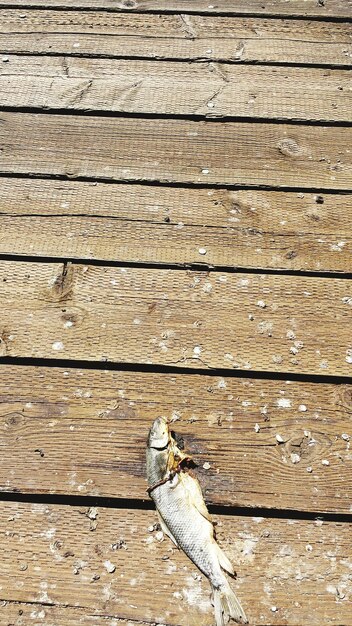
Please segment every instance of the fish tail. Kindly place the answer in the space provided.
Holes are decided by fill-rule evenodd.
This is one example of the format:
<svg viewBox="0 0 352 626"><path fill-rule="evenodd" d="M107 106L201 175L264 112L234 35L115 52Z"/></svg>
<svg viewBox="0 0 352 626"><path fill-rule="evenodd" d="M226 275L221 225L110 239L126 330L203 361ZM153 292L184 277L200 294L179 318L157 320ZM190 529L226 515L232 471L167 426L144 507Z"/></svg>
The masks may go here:
<svg viewBox="0 0 352 626"><path fill-rule="evenodd" d="M213 589L214 608L215 610L216 626L225 626L230 618L240 624L247 624L248 622L246 615L238 599L233 591L227 581L221 587Z"/></svg>

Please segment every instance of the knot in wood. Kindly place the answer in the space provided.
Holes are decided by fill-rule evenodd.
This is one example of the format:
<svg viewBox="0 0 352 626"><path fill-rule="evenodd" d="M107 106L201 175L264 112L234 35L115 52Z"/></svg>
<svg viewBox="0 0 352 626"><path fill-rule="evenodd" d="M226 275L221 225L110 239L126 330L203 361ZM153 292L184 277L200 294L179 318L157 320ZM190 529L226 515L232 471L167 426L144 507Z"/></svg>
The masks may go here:
<svg viewBox="0 0 352 626"><path fill-rule="evenodd" d="M124 9L135 9L138 7L138 3L134 0L125 0L119 3L118 4L119 8Z"/></svg>
<svg viewBox="0 0 352 626"><path fill-rule="evenodd" d="M352 413L352 385L341 385L336 391L336 403L340 405L350 413Z"/></svg>
<svg viewBox="0 0 352 626"><path fill-rule="evenodd" d="M286 138L281 140L280 140L278 144L278 148L279 152L285 156L293 157L298 156L301 152L301 150L299 146L295 140L291 138Z"/></svg>
<svg viewBox="0 0 352 626"><path fill-rule="evenodd" d="M10 428L11 429L15 428L21 425L24 420L24 416L21 413L17 412L13 412L8 414L5 416L4 424L6 428Z"/></svg>
<svg viewBox="0 0 352 626"><path fill-rule="evenodd" d="M62 302L66 300L70 297L72 293L73 283L73 273L74 275L73 267L71 263L64 263L58 275L54 279L50 287L48 295L50 300L56 302Z"/></svg>

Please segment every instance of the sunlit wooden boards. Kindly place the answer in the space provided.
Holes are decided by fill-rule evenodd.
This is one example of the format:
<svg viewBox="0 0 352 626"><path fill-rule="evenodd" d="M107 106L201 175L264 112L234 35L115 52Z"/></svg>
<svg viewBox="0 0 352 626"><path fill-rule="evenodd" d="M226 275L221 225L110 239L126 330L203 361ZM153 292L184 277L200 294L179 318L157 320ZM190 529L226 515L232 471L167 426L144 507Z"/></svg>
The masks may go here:
<svg viewBox="0 0 352 626"><path fill-rule="evenodd" d="M0 577L2 600L11 602L0 611L18 619L14 624L48 624L69 625L77 623L114 626L113 617L151 623L186 626L209 626L214 623L208 583L189 560L166 539L160 542L158 534L152 529L157 517L154 512L125 509L116 510L93 507L69 507L39 504L3 503L0 525L0 545L3 556ZM236 566L237 580L232 583L243 603L252 624L277 625L288 623L296 626L331 624L349 624L351 606L348 596L351 592L350 525L318 521L300 521L244 517L232 518L222 516L217 518L217 533L220 543ZM32 618L27 605L28 601L31 605ZM12 605L14 601L25 604ZM84 613L83 623L79 618Z"/></svg>
<svg viewBox="0 0 352 626"><path fill-rule="evenodd" d="M204 262L215 267L231 267L352 272L351 255L351 196L335 193L323 194L243 190L174 188L137 185L113 185L98 183L27 179L3 178L1 182L0 207L0 254L104 260L108 261L183 264ZM201 248L206 250L205 256L198 253Z"/></svg>
<svg viewBox="0 0 352 626"><path fill-rule="evenodd" d="M245 185L287 187L331 189L339 190L349 188L352 174L351 128L306 126L281 124L226 123L161 119L102 118L90 116L44 115L0 112L0 173L14 173L76 177L92 177L115 181L122 180L194 183L221 185Z"/></svg>
<svg viewBox="0 0 352 626"><path fill-rule="evenodd" d="M80 607L53 605L39 603L3 601L1 607L1 615L6 626L14 624L17 626L25 626L30 625L47 626L48 623L57 626L78 626L101 626L101 620L103 619L104 626L145 626L145 621L115 618L107 615L102 618L98 613L95 617L93 611Z"/></svg>
<svg viewBox="0 0 352 626"><path fill-rule="evenodd" d="M0 265L0 296L3 303L1 352L3 356L75 359L168 365L186 367L240 369L259 371L303 372L307 374L350 375L352 362L351 325L351 283L347 280L275 275L210 273L175 270L108 267L8 261Z"/></svg>
<svg viewBox="0 0 352 626"><path fill-rule="evenodd" d="M281 15L285 17L298 16L307 16L317 18L331 17L352 19L352 7L351 0L291 0L287 3L287 0L235 0L218 0L213 5L207 0L170 0L72 0L32 0L28 3L21 0L0 0L0 5L25 8L26 4L30 7L34 6L43 8L50 7L102 9L131 12L136 11L157 11L176 12L223 13L232 15L245 14L272 15Z"/></svg>
<svg viewBox="0 0 352 626"><path fill-rule="evenodd" d="M147 498L145 475L145 443L150 424L157 414L174 421L173 428L184 437L185 447L199 465L197 470L208 503L229 506L243 506L318 512L349 513L352 498L351 449L352 386L210 376L90 370L70 368L20 367L2 365L0 369L1 439L0 490L12 492L109 497L141 500ZM202 467L207 462L211 465L207 470Z"/></svg>
<svg viewBox="0 0 352 626"><path fill-rule="evenodd" d="M347 122L352 121L351 77L349 71L307 68L238 66L210 63L194 64L130 60L118 60L36 56L14 56L8 57L8 62L0 64L0 106L68 109L88 111L114 111L122 113L134 113L222 118L241 118L329 121Z"/></svg>
<svg viewBox="0 0 352 626"><path fill-rule="evenodd" d="M155 514L146 508L145 440L151 422L157 414L170 417L196 462L206 501L232 513L218 518L217 534L239 572L235 585L253 624L265 626L350 626L352 587L350 553L352 387L348 384L352 366L351 230L351 117L349 68L352 59L349 1L236 2L66 1L36 2L28 10L23 2L0 2L0 192L0 359L0 488L5 497L44 501L3 503L0 530L1 624L20 626L118 626L141 626L146 623L173 626L209 626L213 623L208 584L185 558L154 530ZM113 498L114 508L89 508L89 497ZM323 513L337 514L344 523L289 519L316 517ZM81 497L82 508L66 506ZM233 515L239 505L247 517Z"/></svg>
<svg viewBox="0 0 352 626"><path fill-rule="evenodd" d="M298 63L340 66L351 66L352 60L351 24L342 22L254 18L250 17L225 17L209 15L181 15L145 13L140 14L100 11L73 10L70 2L70 11L44 10L3 9L0 1L0 52L4 55L9 52L51 54L129 57L142 57L158 59L223 60L231 63L252 62ZM285 5L292 11L292 0Z"/></svg>

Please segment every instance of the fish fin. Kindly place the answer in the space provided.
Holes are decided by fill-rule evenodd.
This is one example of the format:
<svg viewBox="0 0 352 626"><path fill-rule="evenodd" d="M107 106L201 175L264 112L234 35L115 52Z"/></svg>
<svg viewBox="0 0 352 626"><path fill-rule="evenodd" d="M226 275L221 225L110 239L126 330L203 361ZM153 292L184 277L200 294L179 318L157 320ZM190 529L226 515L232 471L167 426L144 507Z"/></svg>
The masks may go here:
<svg viewBox="0 0 352 626"><path fill-rule="evenodd" d="M214 543L216 550L216 554L218 558L221 568L233 576L235 575L235 572L232 564L224 552L218 544L214 541Z"/></svg>
<svg viewBox="0 0 352 626"><path fill-rule="evenodd" d="M182 474L182 480L189 494L191 503L204 518L212 524L212 520L205 504L203 496L200 485L197 479L188 474Z"/></svg>
<svg viewBox="0 0 352 626"><path fill-rule="evenodd" d="M215 609L216 626L223 626L231 619L240 624L248 624L248 621L244 611L239 601L227 581L219 588L213 588L214 609Z"/></svg>
<svg viewBox="0 0 352 626"><path fill-rule="evenodd" d="M224 615L223 607L222 602L222 598L220 589L214 589L213 594L213 598L214 608L215 614L216 626L225 626Z"/></svg>
<svg viewBox="0 0 352 626"><path fill-rule="evenodd" d="M173 535L166 524L160 513L157 510L157 513L159 520L160 525L162 530L164 534L168 536L173 543L174 543L177 548L179 548L178 544Z"/></svg>

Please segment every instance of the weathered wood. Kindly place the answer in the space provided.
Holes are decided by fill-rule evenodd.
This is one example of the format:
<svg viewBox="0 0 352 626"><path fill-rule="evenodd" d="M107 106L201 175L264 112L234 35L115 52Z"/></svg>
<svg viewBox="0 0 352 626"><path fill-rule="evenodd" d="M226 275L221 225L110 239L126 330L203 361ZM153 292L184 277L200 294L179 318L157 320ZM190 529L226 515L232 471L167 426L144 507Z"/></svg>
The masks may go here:
<svg viewBox="0 0 352 626"><path fill-rule="evenodd" d="M3 303L1 352L5 356L78 359L173 365L206 369L213 367L339 375L351 375L351 283L345 279L335 280L318 278L274 275L228 274L185 271L90 266L12 262L8 261L0 264L0 295Z"/></svg>
<svg viewBox="0 0 352 626"><path fill-rule="evenodd" d="M24 173L45 175L88 176L111 180L136 180L209 184L260 185L283 187L345 189L350 187L352 170L352 128L303 126L279 124L228 123L151 119L102 118L92 116L42 115L2 112L0 116L0 173Z"/></svg>
<svg viewBox="0 0 352 626"><path fill-rule="evenodd" d="M112 111L134 113L200 116L217 118L228 117L315 121L352 121L352 100L349 87L351 80L349 71L299 68L236 66L209 64L193 64L128 60L84 59L53 57L11 56L8 63L0 65L0 106L50 108L81 110Z"/></svg>
<svg viewBox="0 0 352 626"><path fill-rule="evenodd" d="M6 601L1 602L0 611L4 626L78 626L102 626L102 618L104 626L146 626L146 621L118 619L118 623L115 618L105 614L103 618L99 615L95 616L93 610L70 606L58 606L40 602L36 603Z"/></svg>
<svg viewBox="0 0 352 626"><path fill-rule="evenodd" d="M0 419L1 441L0 490L12 492L83 495L146 499L145 450L148 429L158 414L175 420L174 429L184 437L186 448L198 463L197 473L201 481L207 502L213 504L311 511L349 513L352 494L350 436L351 440L352 386L233 378L72 369L0 366ZM276 435L281 435L284 443L277 442ZM207 461L211 469L202 468Z"/></svg>
<svg viewBox="0 0 352 626"><path fill-rule="evenodd" d="M137 11L194 12L216 14L224 13L234 15L248 14L269 15L281 15L287 17L296 16L323 17L352 18L352 5L351 0L289 0L268 0L264 2L260 0L219 0L214 4L210 4L208 0L192 0L191 4L188 0L66 0L35 0L23 2L23 0L0 0L0 5L19 7L24 11L26 6L46 8L50 7L103 9L107 9L115 11Z"/></svg>
<svg viewBox="0 0 352 626"><path fill-rule="evenodd" d="M326 271L351 271L351 196L332 194L323 195L300 193L212 189L160 188L138 185L113 185L65 181L6 179L1 180L0 209L0 254L56 256L67 258L91 258L113 261L164 263L195 263L200 261L199 248L207 248L206 261L214 266L265 268Z"/></svg>
<svg viewBox="0 0 352 626"><path fill-rule="evenodd" d="M221 60L240 63L246 61L315 64L339 66L352 65L351 25L344 23L303 21L299 20L268 20L252 18L229 18L202 16L185 17L177 15L132 14L82 11L71 11L67 13L55 11L26 11L24 19L22 10L0 9L1 30L0 35L0 52L5 53L11 52L77 55L140 57L167 59L207 59L211 61Z"/></svg>
<svg viewBox="0 0 352 626"><path fill-rule="evenodd" d="M132 510L2 503L0 534L2 565L0 572L1 596L4 601L34 602L35 624L49 624L50 615L68 616L67 621L57 623L71 624L74 615L92 616L92 623L100 626L105 617L138 620L149 623L188 626L209 626L214 623L208 583L183 553L174 548L168 538L159 543L157 533L149 530L156 520L155 512ZM236 567L238 578L231 583L240 596L252 624L302 626L349 625L352 593L350 548L351 524L222 516L217 518L217 533L220 543Z"/></svg>

